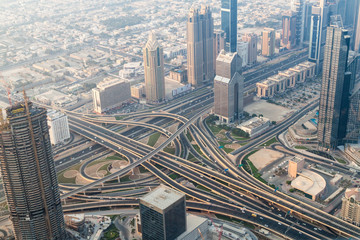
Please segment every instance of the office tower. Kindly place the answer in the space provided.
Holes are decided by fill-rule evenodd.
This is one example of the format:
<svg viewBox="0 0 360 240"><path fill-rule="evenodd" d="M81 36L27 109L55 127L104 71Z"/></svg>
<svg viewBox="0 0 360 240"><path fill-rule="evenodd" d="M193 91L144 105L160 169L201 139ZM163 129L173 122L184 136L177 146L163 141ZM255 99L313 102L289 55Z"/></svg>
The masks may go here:
<svg viewBox="0 0 360 240"><path fill-rule="evenodd" d="M224 31L219 29L215 30L214 31L214 57L213 59L214 71L216 75L216 59L219 54L221 50L225 49L225 42L226 36Z"/></svg>
<svg viewBox="0 0 360 240"><path fill-rule="evenodd" d="M295 178L297 177L298 173L302 171L304 168L305 163L305 159L303 157L299 156L295 156L291 159L289 159L288 170L288 176L294 179Z"/></svg>
<svg viewBox="0 0 360 240"><path fill-rule="evenodd" d="M360 83L357 83L352 90L351 93L349 100L349 107L348 120L346 130L346 142L349 143L358 143L360 136Z"/></svg>
<svg viewBox="0 0 360 240"><path fill-rule="evenodd" d="M360 223L360 188L349 188L345 191L345 195L342 199L341 218L346 221L354 224L359 227Z"/></svg>
<svg viewBox="0 0 360 240"><path fill-rule="evenodd" d="M229 123L241 117L243 110L243 85L244 79L242 75L241 66L242 65L240 56L236 52L232 53L228 53L223 50L219 55L217 59L217 67L218 71L214 81L214 111L215 115L219 116L221 122Z"/></svg>
<svg viewBox="0 0 360 240"><path fill-rule="evenodd" d="M248 64L255 64L257 61L257 41L258 43L257 35L253 33L251 33L243 36L243 41L244 41L249 43L248 52Z"/></svg>
<svg viewBox="0 0 360 240"><path fill-rule="evenodd" d="M324 0L320 0L320 5L312 6L312 11L310 32L309 51L309 61L313 62L317 64L317 73L321 72L323 58L324 52L324 47L326 40L326 29L328 25L328 7Z"/></svg>
<svg viewBox="0 0 360 240"><path fill-rule="evenodd" d="M295 43L298 47L299 46L303 43L304 34L304 30L305 12L305 0L292 0L292 5L291 7L293 12L295 12L296 16L296 25L295 30L296 32Z"/></svg>
<svg viewBox="0 0 360 240"><path fill-rule="evenodd" d="M309 2L306 2L305 4L304 25L304 33L303 42L304 42L308 43L310 39L311 22L312 10L313 3Z"/></svg>
<svg viewBox="0 0 360 240"><path fill-rule="evenodd" d="M64 141L70 138L70 132L69 127L68 120L67 116L63 113L59 112L55 110L52 110L47 112L47 121L48 123L50 140L53 145L56 145L60 143L64 143Z"/></svg>
<svg viewBox="0 0 360 240"><path fill-rule="evenodd" d="M296 37L296 28L297 24L296 19L297 19L295 15L291 12L282 16L282 35L281 44L282 46L288 48L286 49L291 49L295 47L297 43L295 42L297 41Z"/></svg>
<svg viewBox="0 0 360 240"><path fill-rule="evenodd" d="M265 56L269 57L273 57L273 56L275 52L275 30L271 28L264 28L264 30L262 32L262 55Z"/></svg>
<svg viewBox="0 0 360 240"><path fill-rule="evenodd" d="M197 87L202 86L204 83L213 81L214 75L214 46L213 39L214 41L213 21L212 14L209 7L202 5L200 10L196 8L191 8L188 18L187 25L187 55L188 77L188 81L192 86Z"/></svg>
<svg viewBox="0 0 360 240"><path fill-rule="evenodd" d="M140 198L140 213L142 233L142 240L174 240L181 234L186 231L186 208L185 201L186 199L184 194L176 191L164 185L160 185L160 186L148 194Z"/></svg>
<svg viewBox="0 0 360 240"><path fill-rule="evenodd" d="M353 30L352 45L352 50L356 51L354 52L359 52L360 48L360 0L357 0L355 5L354 6L355 10L356 9L353 23L353 27L354 31Z"/></svg>
<svg viewBox="0 0 360 240"><path fill-rule="evenodd" d="M16 239L52 239L50 240L66 239L66 233L64 229L64 220L58 187L57 177L54 164L47 122L47 113L46 109L42 108L33 107L31 102L26 101L7 108L6 111L7 117L6 122L2 121L0 133L0 158L2 175L6 197Z"/></svg>
<svg viewBox="0 0 360 240"><path fill-rule="evenodd" d="M151 32L149 38L148 42L147 42L143 51L144 67L145 81L146 101L155 103L160 102L165 99L165 87L164 70L164 66L163 49L160 45L157 40L154 32Z"/></svg>
<svg viewBox="0 0 360 240"><path fill-rule="evenodd" d="M237 0L221 0L221 29L225 32L226 36L226 51L232 52L236 52L237 48Z"/></svg>
<svg viewBox="0 0 360 240"><path fill-rule="evenodd" d="M332 149L336 147L340 144L346 133L346 129L348 109L348 104L350 87L351 73L346 72L347 70L348 55L350 39L346 30L336 26L327 27L327 32L323 66L322 85L320 96L318 128L318 138L319 146L328 149Z"/></svg>
<svg viewBox="0 0 360 240"><path fill-rule="evenodd" d="M93 104L94 112L101 114L117 107L121 106L124 102L128 101L131 97L130 83L124 80L120 80L112 77L108 77L98 83L96 88L92 89Z"/></svg>
<svg viewBox="0 0 360 240"><path fill-rule="evenodd" d="M249 44L248 42L240 41L239 41L237 45L237 52L240 57L241 57L242 61L242 67L245 67L248 63Z"/></svg>

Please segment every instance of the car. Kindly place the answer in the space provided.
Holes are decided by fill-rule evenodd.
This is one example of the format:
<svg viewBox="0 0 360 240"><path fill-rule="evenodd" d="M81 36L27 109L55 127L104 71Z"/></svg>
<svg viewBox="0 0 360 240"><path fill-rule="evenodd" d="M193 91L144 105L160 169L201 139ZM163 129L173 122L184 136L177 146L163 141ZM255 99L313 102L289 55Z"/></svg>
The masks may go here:
<svg viewBox="0 0 360 240"><path fill-rule="evenodd" d="M319 230L317 229L319 228L314 228L315 231Z"/></svg>
<svg viewBox="0 0 360 240"><path fill-rule="evenodd" d="M279 222L278 223L279 225L283 225Z"/></svg>
<svg viewBox="0 0 360 240"><path fill-rule="evenodd" d="M266 224L263 226L268 227L268 225Z"/></svg>
<svg viewBox="0 0 360 240"><path fill-rule="evenodd" d="M264 218L262 217L258 217L262 220Z"/></svg>

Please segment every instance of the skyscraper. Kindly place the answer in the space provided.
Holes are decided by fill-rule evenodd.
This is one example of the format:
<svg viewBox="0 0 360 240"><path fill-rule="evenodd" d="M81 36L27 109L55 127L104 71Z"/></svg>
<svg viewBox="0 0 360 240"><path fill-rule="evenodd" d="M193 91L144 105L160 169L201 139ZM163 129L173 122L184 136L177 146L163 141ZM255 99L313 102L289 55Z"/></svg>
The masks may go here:
<svg viewBox="0 0 360 240"><path fill-rule="evenodd" d="M310 39L311 20L312 13L312 9L313 3L311 2L306 2L305 4L304 25L303 23L304 31L303 42L307 42L308 43Z"/></svg>
<svg viewBox="0 0 360 240"><path fill-rule="evenodd" d="M165 89L164 70L164 66L163 49L158 42L154 33L155 32L151 32L149 38L148 42L147 42L143 51L144 67L145 78L145 82L146 100L150 102L160 102L165 99Z"/></svg>
<svg viewBox="0 0 360 240"><path fill-rule="evenodd" d="M353 89L352 88L351 94L349 100L349 112L347 125L346 130L346 142L349 143L358 143L360 136L360 83L357 83Z"/></svg>
<svg viewBox="0 0 360 240"><path fill-rule="evenodd" d="M355 224L356 226L360 226L360 188L350 188L346 189L344 197L342 199L341 218L346 221Z"/></svg>
<svg viewBox="0 0 360 240"><path fill-rule="evenodd" d="M237 48L237 0L221 0L221 28L226 34L226 51L235 52L236 52Z"/></svg>
<svg viewBox="0 0 360 240"><path fill-rule="evenodd" d="M354 19L353 26L354 32L353 30L352 44L352 48L355 52L359 52L360 48L360 0L357 0L355 5L354 6L355 10L356 8Z"/></svg>
<svg viewBox="0 0 360 240"><path fill-rule="evenodd" d="M264 56L271 57L274 55L275 51L275 30L272 28L264 28L264 29L262 32L262 55Z"/></svg>
<svg viewBox="0 0 360 240"><path fill-rule="evenodd" d="M350 40L347 31L337 26L332 26L327 28L327 32L323 68L322 85L320 97L318 129L318 138L319 146L329 149L335 148L342 140L345 137L348 112L351 73L346 72L347 70L348 55Z"/></svg>
<svg viewBox="0 0 360 240"><path fill-rule="evenodd" d="M54 164L47 122L47 113L46 109L33 107L31 102L24 101L26 103L20 103L6 109L7 119L5 123L2 119L0 134L0 155L1 169L5 192L16 239L48 239L53 240L66 239L66 233L64 229L64 220L58 187L57 177Z"/></svg>
<svg viewBox="0 0 360 240"><path fill-rule="evenodd" d="M325 0L321 0L320 5L312 6L311 26L310 29L309 52L309 61L313 62L317 64L317 73L321 72L323 58L324 52L324 47L326 40L326 29L328 25L328 7Z"/></svg>
<svg viewBox="0 0 360 240"><path fill-rule="evenodd" d="M140 198L140 213L142 233L142 240L172 240L177 238L181 234L186 231L186 217L185 194L176 191L164 185L160 185L160 186L145 196Z"/></svg>
<svg viewBox="0 0 360 240"><path fill-rule="evenodd" d="M241 67L242 65L240 56L236 52L232 53L228 53L223 50L219 55L217 59L217 74L214 80L214 111L215 115L219 116L221 122L230 123L237 119L242 115L243 111L243 83L244 79L242 75Z"/></svg>
<svg viewBox="0 0 360 240"><path fill-rule="evenodd" d="M295 29L296 33L295 42L296 45L299 46L303 43L304 33L305 12L305 0L292 0L292 5L291 7L293 12L295 12L296 16L296 25Z"/></svg>
<svg viewBox="0 0 360 240"><path fill-rule="evenodd" d="M214 71L216 75L216 59L219 54L221 51L221 50L225 49L225 42L226 36L224 31L222 30L216 29L218 30L214 30L214 59L213 57Z"/></svg>
<svg viewBox="0 0 360 240"><path fill-rule="evenodd" d="M282 16L282 35L281 44L282 46L288 48L286 49L291 49L295 47L297 39L296 38L296 31L297 23L296 21L297 17L291 12Z"/></svg>
<svg viewBox="0 0 360 240"><path fill-rule="evenodd" d="M256 34L252 33L251 34L247 34L243 36L243 41L245 41L249 43L248 54L248 64L255 64L257 61L257 47L258 39Z"/></svg>
<svg viewBox="0 0 360 240"><path fill-rule="evenodd" d="M202 5L200 10L197 8L191 8L188 18L187 25L187 54L188 76L188 81L193 87L198 87L204 84L204 83L212 81L214 77L214 42L213 44L214 38L213 21L212 14L209 7Z"/></svg>

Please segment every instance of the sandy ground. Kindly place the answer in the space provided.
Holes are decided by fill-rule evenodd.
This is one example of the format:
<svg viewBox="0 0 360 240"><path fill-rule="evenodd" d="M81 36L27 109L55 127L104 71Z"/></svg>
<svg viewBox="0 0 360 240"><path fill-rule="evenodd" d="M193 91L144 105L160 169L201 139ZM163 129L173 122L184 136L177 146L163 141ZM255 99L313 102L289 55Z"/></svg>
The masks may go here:
<svg viewBox="0 0 360 240"><path fill-rule="evenodd" d="M80 173L76 170L70 170L68 171L67 171L62 175L66 178L73 178L75 177Z"/></svg>
<svg viewBox="0 0 360 240"><path fill-rule="evenodd" d="M160 135L159 139L158 140L154 146L154 148L157 148L158 147L168 139L168 138L163 135Z"/></svg>
<svg viewBox="0 0 360 240"><path fill-rule="evenodd" d="M167 77L165 77L165 93L166 99L172 98L172 90L173 90L180 87L184 86L185 85L178 82Z"/></svg>
<svg viewBox="0 0 360 240"><path fill-rule="evenodd" d="M179 124L180 123L176 123L166 128L166 130L171 131L169 132L175 133L177 131Z"/></svg>
<svg viewBox="0 0 360 240"><path fill-rule="evenodd" d="M223 147L234 149L237 149L241 147L241 145L236 143L232 143L234 144L227 144Z"/></svg>
<svg viewBox="0 0 360 240"><path fill-rule="evenodd" d="M258 151L250 156L249 159L254 165L258 170L260 170L269 164L285 156L283 155L285 154L269 149L262 149Z"/></svg>
<svg viewBox="0 0 360 240"><path fill-rule="evenodd" d="M293 110L280 106L266 102L266 100L259 100L250 104L243 109L251 115L255 113L257 115L261 114L266 118L268 118L272 121L280 121L284 120L289 113L293 111Z"/></svg>

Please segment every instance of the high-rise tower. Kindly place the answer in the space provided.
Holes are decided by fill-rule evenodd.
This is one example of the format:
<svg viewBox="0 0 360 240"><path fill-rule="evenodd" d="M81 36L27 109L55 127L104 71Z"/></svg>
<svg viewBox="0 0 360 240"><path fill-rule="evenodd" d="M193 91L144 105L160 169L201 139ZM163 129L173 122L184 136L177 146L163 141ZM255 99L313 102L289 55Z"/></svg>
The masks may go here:
<svg viewBox="0 0 360 240"><path fill-rule="evenodd" d="M190 11L188 18L187 25L187 55L188 77L188 81L193 87L198 87L204 84L204 83L212 81L214 77L214 42L214 36L213 21L212 14L209 7L202 5L200 9L193 7Z"/></svg>
<svg viewBox="0 0 360 240"><path fill-rule="evenodd" d="M297 22L296 20L297 18L292 12L285 14L282 17L282 35L281 44L282 46L288 48L286 49L290 49L294 48L297 43L297 28L296 30L297 24L296 26Z"/></svg>
<svg viewBox="0 0 360 240"><path fill-rule="evenodd" d="M144 64L145 82L146 100L150 102L160 102L165 99L165 90L164 69L164 65L163 50L156 38L154 32L151 32L149 38L149 39L144 48L143 53Z"/></svg>
<svg viewBox="0 0 360 240"><path fill-rule="evenodd" d="M272 28L264 28L263 32L262 33L262 55L265 56L269 57L273 57L273 56L275 52L275 30Z"/></svg>
<svg viewBox="0 0 360 240"><path fill-rule="evenodd" d="M2 122L0 132L0 157L2 177L10 214L16 239L41 239L58 240L66 239L66 233L64 229L64 220L54 163L52 155L52 151L47 122L47 113L46 109L33 107L30 101L24 103L20 103L6 109L7 118L5 123L1 115Z"/></svg>
<svg viewBox="0 0 360 240"><path fill-rule="evenodd" d="M298 47L299 46L303 43L304 36L304 32L305 12L305 0L292 0L292 7L291 5L292 10L296 15L296 23L295 32L296 30L295 43Z"/></svg>
<svg viewBox="0 0 360 240"><path fill-rule="evenodd" d="M249 33L243 36L243 41L247 42L249 43L248 54L248 64L250 64L251 65L256 63L257 61L257 47L258 39L256 34L252 33Z"/></svg>
<svg viewBox="0 0 360 240"><path fill-rule="evenodd" d="M242 61L240 56L236 52L232 53L228 53L222 50L217 59L217 74L214 80L214 113L219 117L221 122L229 123L241 117L243 112L243 85L244 79L242 75Z"/></svg>
<svg viewBox="0 0 360 240"><path fill-rule="evenodd" d="M226 34L226 50L230 52L236 52L237 48L237 0L221 0L221 28Z"/></svg>
<svg viewBox="0 0 360 240"><path fill-rule="evenodd" d="M310 29L309 52L309 61L313 62L317 64L317 73L321 72L323 58L324 52L324 47L326 40L326 29L328 25L328 12L329 10L325 0L320 0L320 4L316 6L312 6L311 24Z"/></svg>
<svg viewBox="0 0 360 240"><path fill-rule="evenodd" d="M327 28L326 44L325 47L323 68L322 85L320 97L318 129L318 138L319 146L329 149L335 148L342 140L345 136L348 113L350 88L351 74L347 72L347 67L350 38L348 35L347 31L337 26L332 26Z"/></svg>

